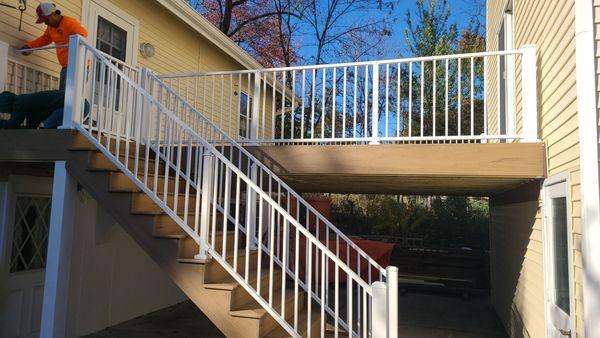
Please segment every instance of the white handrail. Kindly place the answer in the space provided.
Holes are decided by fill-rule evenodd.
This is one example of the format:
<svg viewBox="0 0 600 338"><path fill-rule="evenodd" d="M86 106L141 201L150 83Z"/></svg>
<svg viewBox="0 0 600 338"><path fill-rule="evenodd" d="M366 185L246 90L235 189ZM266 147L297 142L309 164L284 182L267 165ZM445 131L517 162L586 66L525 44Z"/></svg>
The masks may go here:
<svg viewBox="0 0 600 338"><path fill-rule="evenodd" d="M64 121L69 121L110 159L192 237L202 249L207 248L210 254L291 335L298 336L299 297L298 290L302 286L320 308L321 331L324 332L326 321L335 319L334 329L336 334L341 330L348 330L355 336L366 336L371 330L368 314L372 288L359 274L349 267L284 208L250 176L228 158L223 144L216 147L201 136L202 122L206 128L213 128L203 119L190 120L196 128L192 128L181 120L169 109L94 48L77 37L71 37L68 85L71 91ZM258 255L257 286L250 284L251 273L249 266L251 249L250 238L258 236ZM286 275L290 278L294 291L294 322L289 322L285 313ZM268 297L261 292L261 252L269 255L270 263L268 280L270 291ZM276 278L274 262L280 260L282 298L280 310L276 310L272 289ZM345 276L349 288L343 296L353 300L348 306L349 314L341 318L339 301L339 280ZM233 204L235 211L233 254L227 251L228 218L232 212L229 208L233 198L237 201ZM239 252L238 231L246 236L245 270L235 263ZM223 247L218 251L215 237L218 231L217 212L218 207L226 217L222 223ZM245 227L239 218L240 200L240 187L247 189ZM335 275L335 304L330 306L328 286L330 263ZM251 214L256 216L258 232L251 232ZM100 74L100 81L82 82L91 74ZM307 266L300 269L299 255L304 255ZM169 175L174 175L174 189L170 194ZM199 212L200 199L206 205L205 214ZM310 324L311 306L309 300L307 315ZM86 108L86 100L94 107L89 112ZM90 68L84 62L88 57L92 60ZM235 260L232 265L227 258L228 253ZM164 187L157 187L161 176ZM198 225L198 216L206 220ZM313 248L315 252L315 262L311 255ZM283 250L274 249L281 243ZM313 288L312 281L321 283Z"/></svg>
<svg viewBox="0 0 600 338"><path fill-rule="evenodd" d="M402 63L450 60L454 60L462 58L477 58L489 56L498 56L517 55L523 52L520 50L511 50L507 51L495 51L489 52L467 53L432 56L416 57L392 59L384 60L340 63L314 65L285 67L252 69L246 70L225 71L203 72L161 74L157 76L160 78L180 78L198 76L222 75L237 74L246 74L260 72L277 72L299 70L308 70L330 68L336 68L360 66L385 65L385 64Z"/></svg>
<svg viewBox="0 0 600 338"><path fill-rule="evenodd" d="M521 59L523 83L535 83L535 46L525 46L519 50L500 51L406 58L361 62L231 71L201 72L181 74L163 74L157 76L176 93L185 98L194 97L192 106L207 116L230 116L214 122L220 129L225 130L240 143L256 145L303 144L366 144L418 142L499 142L504 140L528 142L537 140L537 102L533 90L523 90L523 100L507 100L501 112L500 106L495 110L500 117L493 126L488 118L488 79L504 79L504 69L514 69L517 59ZM239 107L232 98L241 93L247 97L246 102L253 101L253 106ZM506 95L513 98L515 82L510 80L510 73L505 81ZM522 105L523 119L516 119L517 103ZM239 123L240 136L234 135L237 131L230 132Z"/></svg>
<svg viewBox="0 0 600 338"><path fill-rule="evenodd" d="M386 275L385 269L382 267L359 247L340 230L290 187L266 166L262 163L236 141L224 132L197 110L188 102L184 99L171 88L170 88L156 75L150 74L150 77L154 79L159 84L160 88L168 92L181 102L182 105L186 106L201 118L205 124L209 125L216 133L220 135L220 140L224 141L236 148L239 152L243 153L246 157L258 166L282 187L286 191L292 194L292 198L297 200L313 214L318 218L318 221L323 222L326 227L331 230L359 254L367 260L371 264L381 272L382 276Z"/></svg>

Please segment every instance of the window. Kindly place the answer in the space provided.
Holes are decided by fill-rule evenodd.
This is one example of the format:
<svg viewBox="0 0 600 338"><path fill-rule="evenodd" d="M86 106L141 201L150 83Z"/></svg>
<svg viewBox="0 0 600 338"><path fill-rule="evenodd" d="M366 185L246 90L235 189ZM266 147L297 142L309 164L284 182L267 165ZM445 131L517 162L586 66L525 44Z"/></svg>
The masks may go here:
<svg viewBox="0 0 600 338"><path fill-rule="evenodd" d="M51 204L51 197L46 197L16 195L14 215L13 237L10 264L10 273L40 269L45 268L47 251Z"/></svg>
<svg viewBox="0 0 600 338"><path fill-rule="evenodd" d="M570 207L568 173L562 173L547 179L544 185L545 192L544 205L544 264L546 291L546 313L548 336L555 337L572 331L573 327L573 287L573 275L571 247L572 240L570 216Z"/></svg>
<svg viewBox="0 0 600 338"><path fill-rule="evenodd" d="M555 292L554 299L555 305L562 309L565 313L570 314L570 301L569 278L568 230L567 207L567 201L566 197L551 198L551 205L552 229L548 229L552 232L553 241L552 245L554 254L552 258L555 272L554 275L554 288Z"/></svg>
<svg viewBox="0 0 600 338"><path fill-rule="evenodd" d="M241 92L239 102L239 136L243 138L250 138L251 115L252 105L252 99L248 97L246 93Z"/></svg>
<svg viewBox="0 0 600 338"><path fill-rule="evenodd" d="M99 15L98 20L97 37L96 48L122 61L126 61L127 32L123 29L112 23Z"/></svg>

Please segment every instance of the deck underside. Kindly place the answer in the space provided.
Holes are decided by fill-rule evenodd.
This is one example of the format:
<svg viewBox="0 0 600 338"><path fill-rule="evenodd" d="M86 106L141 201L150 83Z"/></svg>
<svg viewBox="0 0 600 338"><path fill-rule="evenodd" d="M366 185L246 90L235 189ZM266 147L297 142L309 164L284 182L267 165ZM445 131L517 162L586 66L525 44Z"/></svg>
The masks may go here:
<svg viewBox="0 0 600 338"><path fill-rule="evenodd" d="M531 181L545 178L545 151L543 143L503 143L501 144L414 144L369 146L365 145L300 145L247 147L250 151L290 184L298 192L370 193L387 193L490 196L509 190Z"/></svg>
<svg viewBox="0 0 600 338"><path fill-rule="evenodd" d="M416 144L368 146L300 145L247 147L267 166L299 192L366 193L386 193L491 196L518 187L528 182L545 178L545 149L543 143L504 143L500 144ZM74 144L82 142L82 137L78 132L65 130L1 130L0 135L0 162L41 162L65 159L69 156L67 149Z"/></svg>

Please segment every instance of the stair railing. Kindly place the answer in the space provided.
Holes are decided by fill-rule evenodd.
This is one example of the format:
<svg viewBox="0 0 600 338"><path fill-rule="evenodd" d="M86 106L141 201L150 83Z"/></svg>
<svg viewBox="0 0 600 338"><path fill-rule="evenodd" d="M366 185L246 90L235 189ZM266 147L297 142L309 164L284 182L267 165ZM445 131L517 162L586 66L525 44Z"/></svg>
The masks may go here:
<svg viewBox="0 0 600 338"><path fill-rule="evenodd" d="M201 136L215 144L219 144L224 149L233 148L230 152L222 152L248 176L254 178L264 191L275 197L281 206L307 228L311 229L317 238L331 244L331 250L339 254L340 247L346 252L356 251L356 256L360 258L354 263L347 259L346 264L354 269L354 271L369 270L368 283L382 280L385 276L385 270L363 250L288 185L271 170L258 159L198 110L187 100L170 88L157 76L148 72L147 79L148 91Z"/></svg>
<svg viewBox="0 0 600 338"><path fill-rule="evenodd" d="M170 88L155 75L149 72L146 84L149 92L189 126L218 149L263 191L276 200L279 205L318 240L356 274L360 274L368 284L385 281L387 272L379 264L285 183L265 165L197 110L185 99ZM244 211L247 216L246 223L251 234L248 245L254 249L261 242L261 235L267 230L260 223L259 211L254 208L257 202L251 191L247 191L246 196L248 200ZM281 228L275 228L275 263L281 266L286 265L286 251L295 249L294 244L285 248L290 235ZM330 282L323 284L325 296L325 311L333 318L339 318L339 311L336 312L335 295L340 293L338 289L330 291ZM212 204L215 210L227 213L227 209L219 203L226 195L219 189L218 197ZM325 279L331 278L331 282L338 285L333 266L325 265L324 270ZM310 288L310 284L300 281L299 285L306 291ZM348 325L344 320L340 322L344 329L348 329ZM287 266L288 274L296 274ZM355 312L355 316L359 318L364 314ZM232 220L233 216L228 217L237 224L238 219ZM204 257L204 253L200 253L199 257ZM221 182L227 182L222 177ZM302 262L309 258L304 257ZM316 276L320 275L318 270Z"/></svg>
<svg viewBox="0 0 600 338"><path fill-rule="evenodd" d="M78 36L72 36L69 45L69 61L63 127L78 130L124 173L215 260L220 264L230 277L242 287L292 336L299 337L301 331L313 336L316 330L322 336L330 329L336 336L346 333L354 337L395 337L397 333L397 273L395 268L388 268L386 283L378 282L371 284L365 281L366 271L351 268L327 245L312 234L309 227L299 221L300 217L294 217L259 184L265 176L257 170L243 171L243 162L233 163L237 149L231 141L214 138L220 134L201 118L185 122L143 88L145 84L134 81L102 54ZM257 163L247 163L248 167L257 168Z"/></svg>

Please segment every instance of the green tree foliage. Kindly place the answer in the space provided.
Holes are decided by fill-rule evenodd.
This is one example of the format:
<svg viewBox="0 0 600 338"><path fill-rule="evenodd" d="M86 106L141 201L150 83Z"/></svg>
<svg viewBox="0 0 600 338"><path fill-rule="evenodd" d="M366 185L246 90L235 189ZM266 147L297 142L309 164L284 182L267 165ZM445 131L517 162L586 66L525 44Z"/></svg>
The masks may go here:
<svg viewBox="0 0 600 338"><path fill-rule="evenodd" d="M408 49L413 56L428 56L449 54L453 53L456 47L458 36L458 30L456 25L448 23L451 11L447 0L417 0L415 14L411 14L410 10L407 10L406 17L406 21L407 27L405 31L405 36Z"/></svg>
<svg viewBox="0 0 600 338"><path fill-rule="evenodd" d="M489 209L487 199L480 199L460 197L406 197L387 195L333 195L332 222L338 226L343 227L345 233L362 236L384 236L406 238L421 238L425 246L444 247L460 247L464 245L470 245L485 248L489 248Z"/></svg>

